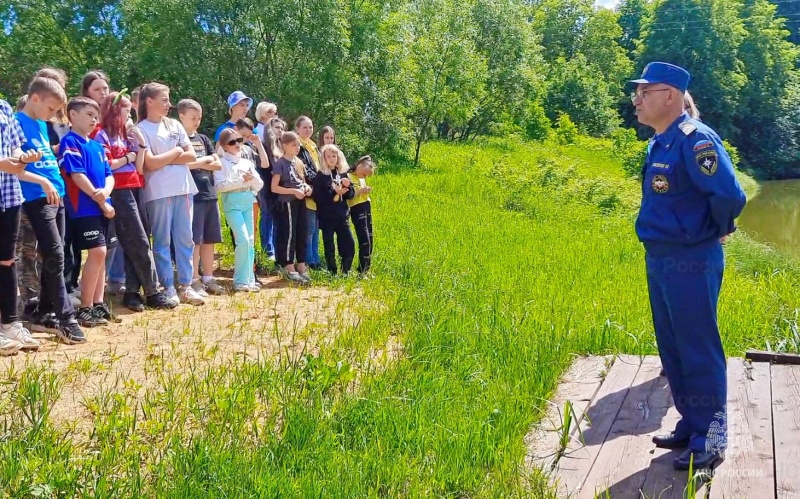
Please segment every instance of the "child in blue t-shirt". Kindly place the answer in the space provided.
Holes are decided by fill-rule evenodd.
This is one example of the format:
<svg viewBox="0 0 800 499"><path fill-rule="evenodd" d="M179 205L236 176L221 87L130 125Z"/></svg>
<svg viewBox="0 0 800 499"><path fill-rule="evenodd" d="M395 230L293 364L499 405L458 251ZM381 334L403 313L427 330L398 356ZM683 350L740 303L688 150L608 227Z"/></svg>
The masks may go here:
<svg viewBox="0 0 800 499"><path fill-rule="evenodd" d="M39 303L30 320L32 330L51 332L55 334L63 341L70 344L86 342L85 337L75 317L75 311L66 290L63 272L64 266L64 254L63 247L65 219L63 197L65 193L65 186L54 154L50 146L45 121L53 117L66 101L66 95L60 83L52 78L35 77L29 86L28 99L22 111L16 115L25 137L25 143L21 146L24 151L39 151L42 156L40 160L26 166L26 173L34 174L40 181L34 182L20 176L20 185L24 198L23 209L29 220L37 240L38 250L42 257L42 268Z"/></svg>
<svg viewBox="0 0 800 499"><path fill-rule="evenodd" d="M75 97L69 103L66 109L73 129L60 141L59 163L64 173L68 189L67 209L72 225L74 243L78 249L89 251L81 277L81 305L76 316L81 326L90 327L107 324L112 317L103 301L105 284L105 263L107 247L116 241L112 222L115 212L110 202L110 196L114 186L114 178L103 147L97 142L88 138L97 125L100 115L100 109L96 102L86 97Z"/></svg>

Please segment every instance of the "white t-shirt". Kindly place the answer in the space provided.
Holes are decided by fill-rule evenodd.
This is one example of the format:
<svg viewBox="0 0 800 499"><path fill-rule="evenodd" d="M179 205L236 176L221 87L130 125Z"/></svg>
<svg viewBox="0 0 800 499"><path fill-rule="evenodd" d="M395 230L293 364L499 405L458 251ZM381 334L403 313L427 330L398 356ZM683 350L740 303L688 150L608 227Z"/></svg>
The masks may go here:
<svg viewBox="0 0 800 499"><path fill-rule="evenodd" d="M155 171L145 170L145 177L144 198L145 202L156 200L169 197L189 194L193 196L198 190L188 167L184 164L169 164ZM137 124L144 137L146 144L154 155L165 153L176 147L192 146L185 130L181 123L173 119L165 117L158 123L144 120Z"/></svg>

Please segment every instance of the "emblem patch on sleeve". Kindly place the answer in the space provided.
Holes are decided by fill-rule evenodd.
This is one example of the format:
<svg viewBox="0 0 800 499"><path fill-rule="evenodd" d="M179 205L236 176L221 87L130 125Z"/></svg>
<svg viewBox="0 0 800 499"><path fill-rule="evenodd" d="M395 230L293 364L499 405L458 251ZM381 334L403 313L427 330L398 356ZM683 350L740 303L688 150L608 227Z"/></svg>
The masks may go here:
<svg viewBox="0 0 800 499"><path fill-rule="evenodd" d="M705 139L699 141L694 145L693 149L695 153L699 152L699 151L713 147L713 143L709 140Z"/></svg>
<svg viewBox="0 0 800 499"><path fill-rule="evenodd" d="M711 177L717 171L718 159L716 151L712 148L703 150L697 153L695 157L698 166L702 173Z"/></svg>
<svg viewBox="0 0 800 499"><path fill-rule="evenodd" d="M661 175L655 175L652 180L651 185L654 192L660 193L664 193L668 191L669 187L669 183L665 176Z"/></svg>

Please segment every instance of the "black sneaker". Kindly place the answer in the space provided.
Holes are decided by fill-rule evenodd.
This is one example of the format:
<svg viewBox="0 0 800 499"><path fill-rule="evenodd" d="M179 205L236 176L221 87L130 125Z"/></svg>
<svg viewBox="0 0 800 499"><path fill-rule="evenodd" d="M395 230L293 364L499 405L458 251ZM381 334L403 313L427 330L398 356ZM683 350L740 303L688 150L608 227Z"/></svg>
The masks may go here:
<svg viewBox="0 0 800 499"><path fill-rule="evenodd" d="M61 339L64 343L71 344L77 344L86 342L86 338L79 326L78 321L73 318L62 320L56 332L57 337ZM82 309L83 310L92 310L87 308Z"/></svg>
<svg viewBox="0 0 800 499"><path fill-rule="evenodd" d="M109 322L118 323L122 321L112 314L111 311L106 303L98 303L93 306L93 310L96 317L103 319Z"/></svg>
<svg viewBox="0 0 800 499"><path fill-rule="evenodd" d="M108 324L107 320L103 318L98 316L95 312L94 308L88 307L83 307L78 309L76 316L77 320L77 323L84 327L94 327Z"/></svg>
<svg viewBox="0 0 800 499"><path fill-rule="evenodd" d="M146 297L146 307L152 309L173 309L178 306L175 302L171 301L162 292L158 292L154 294Z"/></svg>
<svg viewBox="0 0 800 499"><path fill-rule="evenodd" d="M145 304L139 292L129 292L131 291L125 293L122 301L122 305L130 310L134 312L143 312L145 308Z"/></svg>
<svg viewBox="0 0 800 499"><path fill-rule="evenodd" d="M32 298L24 305L20 320L24 322L31 322L31 320L38 307L38 298Z"/></svg>
<svg viewBox="0 0 800 499"><path fill-rule="evenodd" d="M54 313L43 313L38 311L38 309L32 312L29 322L31 331L38 332L58 333L59 328L59 323Z"/></svg>

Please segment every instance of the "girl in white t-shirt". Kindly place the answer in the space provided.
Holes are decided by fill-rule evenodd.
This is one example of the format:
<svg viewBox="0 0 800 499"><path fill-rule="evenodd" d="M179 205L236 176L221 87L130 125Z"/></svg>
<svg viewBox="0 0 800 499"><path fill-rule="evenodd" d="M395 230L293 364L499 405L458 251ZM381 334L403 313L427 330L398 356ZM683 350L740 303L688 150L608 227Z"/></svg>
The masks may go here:
<svg viewBox="0 0 800 499"><path fill-rule="evenodd" d="M139 128L145 140L144 174L145 178L144 198L153 237L153 252L159 280L164 287L167 298L173 302L178 301L195 305L204 305L204 299L192 289L194 243L192 233L193 198L197 190L187 164L196 161L195 153L187 134L181 123L166 116L171 106L168 86L157 83L148 83L141 87L139 98ZM178 275L178 291L175 287L170 247L172 242L175 249L175 259Z"/></svg>

